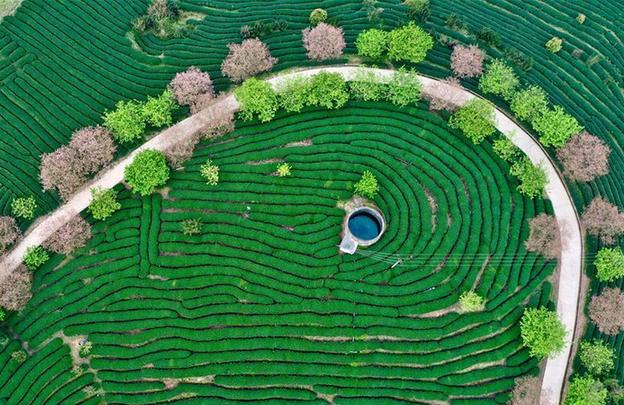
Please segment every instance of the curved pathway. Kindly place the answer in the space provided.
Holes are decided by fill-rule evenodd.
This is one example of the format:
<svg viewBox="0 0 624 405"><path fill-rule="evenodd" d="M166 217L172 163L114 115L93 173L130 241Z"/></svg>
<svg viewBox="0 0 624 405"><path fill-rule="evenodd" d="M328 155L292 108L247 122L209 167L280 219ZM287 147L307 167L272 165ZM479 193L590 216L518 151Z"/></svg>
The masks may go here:
<svg viewBox="0 0 624 405"><path fill-rule="evenodd" d="M559 265L557 311L568 333L564 350L557 356L546 361L542 385L540 405L554 405L559 404L571 350L571 343L576 324L583 251L583 238L577 214L572 200L558 171L540 144L529 134L500 110L495 109L496 128L511 139L530 159L533 163L544 168L548 177L546 193L552 204L562 238L562 250ZM108 189L123 181L125 168L139 152L148 149L164 150L202 131L218 111L238 111L239 105L232 94L216 101L213 105L165 130L104 171L92 181L83 187L58 209L36 222L17 245L5 256L0 264L0 283L12 271L19 266L28 247L40 245L58 229L73 217L87 208L91 200L91 188ZM267 80L275 88L284 81L299 76L311 76L322 71L339 73L347 80L353 79L359 70L372 71L383 81L389 80L394 74L394 70L345 66L314 68L280 74ZM437 79L421 76L424 94L442 95L455 105L461 105L478 96L462 88L449 85Z"/></svg>

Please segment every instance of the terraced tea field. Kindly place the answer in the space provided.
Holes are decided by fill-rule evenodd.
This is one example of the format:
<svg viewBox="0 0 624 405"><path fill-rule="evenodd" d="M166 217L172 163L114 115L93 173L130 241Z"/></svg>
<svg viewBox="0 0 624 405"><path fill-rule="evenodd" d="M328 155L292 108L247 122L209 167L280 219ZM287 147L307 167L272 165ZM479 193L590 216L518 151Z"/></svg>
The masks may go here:
<svg viewBox="0 0 624 405"><path fill-rule="evenodd" d="M296 115L281 115L269 124L245 124L220 142L202 144L184 170L174 172L165 195L157 194L142 200L123 193L123 208L104 224L96 225L94 238L73 261L55 257L37 273L34 297L26 309L10 320L17 336L0 354L3 360L24 341L33 352L23 365L7 361L0 369L0 391L8 403L162 403L250 402L261 403L418 403L487 404L504 403L516 377L534 371L537 364L521 346L518 323L525 302L547 304L551 285L543 283L555 267L524 250L528 219L548 209L542 199L528 200L517 193L506 163L495 156L489 145L476 146L448 128L445 120L422 107L401 109L385 103L354 103L337 111L309 111ZM336 254L344 212L336 204L351 197L350 187L367 168L377 175L382 189L376 201L389 226L379 243L355 256ZM93 349L81 376L72 375L72 357L60 338L92 341ZM486 298L486 310L478 313L458 314L456 303L461 292L474 288ZM199 174L199 166L209 158L222 167L219 186L207 186ZM180 225L184 219L201 219L202 235L183 236ZM293 176L282 178L272 175L279 160L292 164ZM86 386L101 397L90 397L83 391Z"/></svg>

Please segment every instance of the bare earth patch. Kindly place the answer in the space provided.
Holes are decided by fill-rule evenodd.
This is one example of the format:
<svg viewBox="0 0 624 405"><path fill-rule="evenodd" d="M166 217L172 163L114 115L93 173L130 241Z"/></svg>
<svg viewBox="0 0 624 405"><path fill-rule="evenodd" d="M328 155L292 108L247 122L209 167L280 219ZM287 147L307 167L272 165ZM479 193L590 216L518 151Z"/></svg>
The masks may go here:
<svg viewBox="0 0 624 405"><path fill-rule="evenodd" d="M0 20L5 17L11 15L13 15L22 2L22 0L0 0Z"/></svg>

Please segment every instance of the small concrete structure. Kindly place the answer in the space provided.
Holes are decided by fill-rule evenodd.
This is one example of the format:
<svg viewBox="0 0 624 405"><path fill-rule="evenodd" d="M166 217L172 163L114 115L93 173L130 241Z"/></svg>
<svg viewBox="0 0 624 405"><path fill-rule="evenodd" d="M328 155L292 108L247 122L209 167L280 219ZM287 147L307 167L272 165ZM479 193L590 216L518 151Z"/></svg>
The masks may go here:
<svg viewBox="0 0 624 405"><path fill-rule="evenodd" d="M362 199L356 197L344 205L344 208L347 213L343 225L343 237L339 248L342 253L354 254L359 246L369 246L377 242L384 233L386 225L383 216L378 208Z"/></svg>

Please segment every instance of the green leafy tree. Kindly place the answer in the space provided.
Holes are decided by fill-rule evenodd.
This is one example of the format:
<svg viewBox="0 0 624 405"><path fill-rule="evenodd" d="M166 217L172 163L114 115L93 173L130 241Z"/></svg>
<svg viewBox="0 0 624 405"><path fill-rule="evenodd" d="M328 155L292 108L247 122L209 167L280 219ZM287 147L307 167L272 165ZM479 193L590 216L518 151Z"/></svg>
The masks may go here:
<svg viewBox="0 0 624 405"><path fill-rule="evenodd" d="M555 53L559 52L562 48L563 40L558 37L554 37L547 41L545 45L548 50L553 53Z"/></svg>
<svg viewBox="0 0 624 405"><path fill-rule="evenodd" d="M473 291L466 291L460 295L459 300L460 307L462 312L471 312L482 311L485 307L484 299L475 292Z"/></svg>
<svg viewBox="0 0 624 405"><path fill-rule="evenodd" d="M92 200L88 208L93 217L98 220L105 220L111 216L115 212L121 208L121 204L117 200L117 193L114 189L100 190L93 188L91 190Z"/></svg>
<svg viewBox="0 0 624 405"><path fill-rule="evenodd" d="M104 126L111 130L115 139L120 142L124 143L136 141L142 138L147 126L144 115L143 103L133 100L131 101L121 101L117 103L115 110L105 112L103 118L104 122Z"/></svg>
<svg viewBox="0 0 624 405"><path fill-rule="evenodd" d="M569 386L567 395L563 405L606 405L607 403L608 392L605 386L599 381L590 376L575 376L572 380Z"/></svg>
<svg viewBox="0 0 624 405"><path fill-rule="evenodd" d="M533 198L542 194L548 181L547 176L543 168L532 163L528 157L525 157L511 165L510 174L517 177L521 184L517 188L520 192L530 198Z"/></svg>
<svg viewBox="0 0 624 405"><path fill-rule="evenodd" d="M201 176L205 179L208 185L216 186L219 181L219 174L220 170L218 166L214 164L211 160L207 160L205 163L200 166L200 172Z"/></svg>
<svg viewBox="0 0 624 405"><path fill-rule="evenodd" d="M255 78L251 78L246 80L243 84L234 91L235 96L240 104L240 110L239 115L244 120L249 121L256 117L262 122L267 122L272 120L278 109L278 101L276 93L268 83Z"/></svg>
<svg viewBox="0 0 624 405"><path fill-rule="evenodd" d="M23 350L18 350L11 353L11 359L17 363L23 363L27 360L28 356L26 352Z"/></svg>
<svg viewBox="0 0 624 405"><path fill-rule="evenodd" d="M531 86L519 91L512 97L510 106L512 111L519 119L527 121L531 123L538 117L544 114L548 109L548 102L546 93L541 87L535 86Z"/></svg>
<svg viewBox="0 0 624 405"><path fill-rule="evenodd" d="M598 279L603 282L613 281L624 276L624 254L618 246L617 248L602 248L597 254L594 264L596 267Z"/></svg>
<svg viewBox="0 0 624 405"><path fill-rule="evenodd" d="M182 220L181 227L184 234L185 235L190 236L200 234L201 232L202 223L201 223L200 219L188 219L183 221Z"/></svg>
<svg viewBox="0 0 624 405"><path fill-rule="evenodd" d="M167 165L165 156L161 152L154 150L145 150L136 155L132 163L127 166L124 173L125 179L132 191L141 195L146 196L154 192L157 187L164 186L170 175L170 170Z"/></svg>
<svg viewBox="0 0 624 405"><path fill-rule="evenodd" d="M327 21L328 15L327 11L321 8L317 8L312 11L309 16L309 21L312 26L315 26L322 22L323 22Z"/></svg>
<svg viewBox="0 0 624 405"><path fill-rule="evenodd" d="M379 60L383 58L388 49L388 32L376 28L372 28L361 32L356 39L356 46L358 55L371 58L377 60Z"/></svg>
<svg viewBox="0 0 624 405"><path fill-rule="evenodd" d="M505 137L501 137L493 142L493 149L497 156L504 160L508 162L512 162L520 156L520 150L509 138Z"/></svg>
<svg viewBox="0 0 624 405"><path fill-rule="evenodd" d="M429 50L433 48L433 37L412 21L406 25L395 29L390 32L388 38L388 55L391 60L396 61L408 61L414 63L418 63L424 60Z"/></svg>
<svg viewBox="0 0 624 405"><path fill-rule="evenodd" d="M540 136L540 142L545 146L561 147L574 135L582 131L583 128L574 117L570 115L560 106L555 106L553 110L548 110L533 120L533 127Z"/></svg>
<svg viewBox="0 0 624 405"><path fill-rule="evenodd" d="M35 217L35 212L37 208L37 204L33 195L28 197L21 197L13 199L11 205L11 210L12 214L16 217L25 219L30 220Z"/></svg>
<svg viewBox="0 0 624 405"><path fill-rule="evenodd" d="M531 356L541 359L558 354L563 348L565 344L566 331L556 312L541 307L541 308L526 308L520 323L523 346L527 347Z"/></svg>
<svg viewBox="0 0 624 405"><path fill-rule="evenodd" d="M412 104L416 104L421 99L422 89L422 84L420 81L416 72L412 70L409 71L402 68L396 72L388 83L386 96L387 100L396 105L402 107Z"/></svg>
<svg viewBox="0 0 624 405"><path fill-rule="evenodd" d="M170 126L173 121L173 114L179 107L173 94L170 90L166 90L158 97L148 97L147 101L143 106L143 116L147 123L148 123L154 127Z"/></svg>
<svg viewBox="0 0 624 405"><path fill-rule="evenodd" d="M284 162L284 163L279 164L277 167L277 173L279 177L287 177L292 175L291 171L293 167L289 164Z"/></svg>
<svg viewBox="0 0 624 405"><path fill-rule="evenodd" d="M349 99L349 93L345 82L342 76L338 73L321 72L313 76L311 80L310 90L308 96L308 104L312 106L316 106L329 109L337 109L343 107Z"/></svg>
<svg viewBox="0 0 624 405"><path fill-rule="evenodd" d="M33 271L37 269L47 262L50 258L48 252L40 246L32 246L26 249L26 253L24 256L23 261L26 266L29 270Z"/></svg>
<svg viewBox="0 0 624 405"><path fill-rule="evenodd" d="M354 188L355 194L356 194L369 199L373 199L379 191L379 187L378 182L375 176L369 170L364 171L360 180L355 184Z"/></svg>
<svg viewBox="0 0 624 405"><path fill-rule="evenodd" d="M380 82L376 75L372 72L368 71L359 71L353 79L349 83L349 90L352 97L357 100L368 101L376 101L380 100L385 96L386 90L386 86Z"/></svg>
<svg viewBox="0 0 624 405"><path fill-rule="evenodd" d="M515 90L519 84L519 80L512 68L499 59L494 59L487 67L479 82L479 89L487 94L491 94L502 97L506 100L510 100L514 94Z"/></svg>
<svg viewBox="0 0 624 405"><path fill-rule="evenodd" d="M277 92L280 107L289 112L300 112L307 104L311 86L310 79L303 77L297 77L287 80L281 84Z"/></svg>
<svg viewBox="0 0 624 405"><path fill-rule="evenodd" d="M475 145L481 142L486 138L494 134L496 129L494 122L494 108L488 101L476 98L468 102L454 113L449 120L449 127L461 130Z"/></svg>
<svg viewBox="0 0 624 405"><path fill-rule="evenodd" d="M592 342L586 341L581 342L579 354L580 361L590 374L598 376L608 373L614 369L614 354L613 350L603 342L598 340Z"/></svg>

